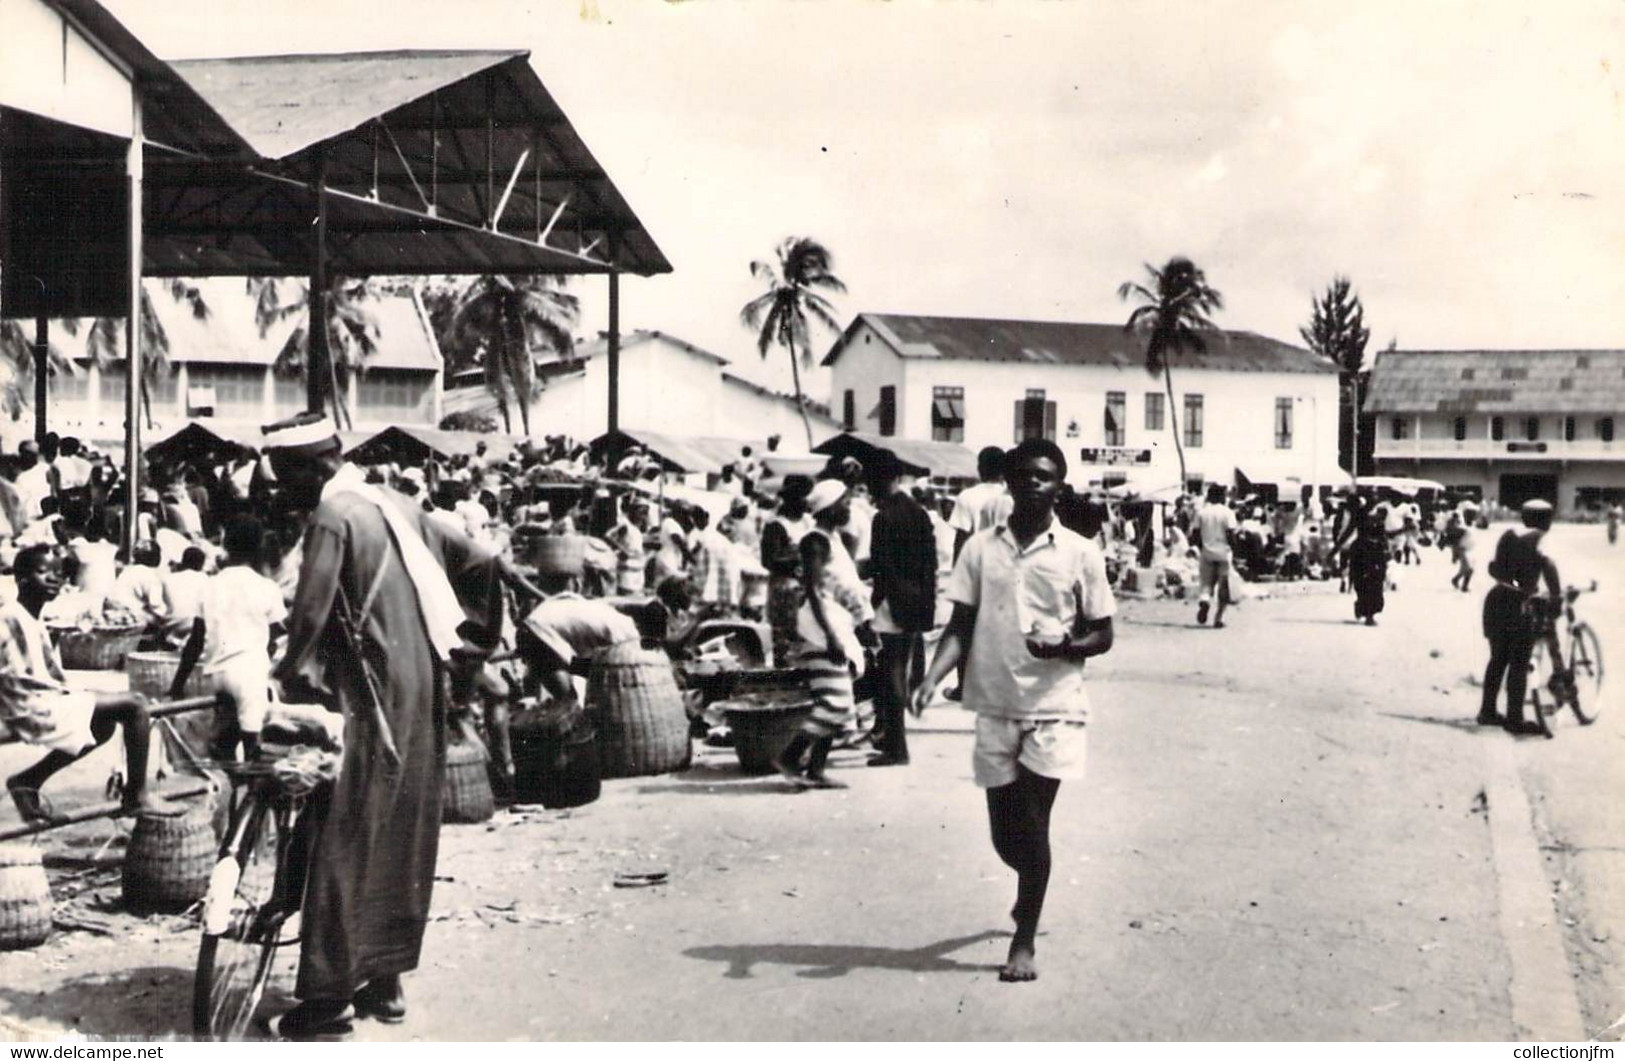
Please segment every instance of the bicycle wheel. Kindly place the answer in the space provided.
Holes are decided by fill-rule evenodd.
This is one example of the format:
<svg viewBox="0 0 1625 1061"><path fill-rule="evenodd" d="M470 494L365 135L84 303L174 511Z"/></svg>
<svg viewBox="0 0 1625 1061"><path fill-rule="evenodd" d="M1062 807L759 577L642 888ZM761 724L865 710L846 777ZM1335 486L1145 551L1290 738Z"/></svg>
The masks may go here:
<svg viewBox="0 0 1625 1061"><path fill-rule="evenodd" d="M1604 675L1600 641L1594 630L1586 623L1577 623L1571 628L1567 648L1573 687L1570 703L1580 723L1588 725L1597 720L1602 704L1601 693Z"/></svg>
<svg viewBox="0 0 1625 1061"><path fill-rule="evenodd" d="M201 1037L225 1040L240 1039L249 1026L271 973L283 918L274 908L280 850L279 819L264 795L256 791L248 794L234 819L204 902L204 925L194 985L194 1032Z"/></svg>
<svg viewBox="0 0 1625 1061"><path fill-rule="evenodd" d="M1554 666L1545 638L1536 639L1530 658L1529 673L1527 681L1527 698L1531 716L1540 722L1543 729L1550 730L1545 718L1554 714L1564 706L1563 701L1553 693Z"/></svg>

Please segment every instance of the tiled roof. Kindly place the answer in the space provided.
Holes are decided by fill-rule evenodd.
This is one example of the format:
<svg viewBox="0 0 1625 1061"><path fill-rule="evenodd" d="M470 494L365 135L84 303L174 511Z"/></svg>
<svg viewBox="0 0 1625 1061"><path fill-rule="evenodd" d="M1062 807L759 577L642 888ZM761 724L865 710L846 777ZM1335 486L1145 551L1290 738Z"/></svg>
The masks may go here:
<svg viewBox="0 0 1625 1061"><path fill-rule="evenodd" d="M1386 351L1379 354L1372 368L1366 410L1380 413L1469 412L1504 412L1601 413L1625 411L1625 350L1508 350Z"/></svg>
<svg viewBox="0 0 1625 1061"><path fill-rule="evenodd" d="M255 320L255 302L241 278L220 277L190 281L199 289L210 314L203 320L196 319L187 305L174 299L157 284L149 284L147 294L168 338L171 362L272 365L294 327L306 322L302 313L273 324L262 338ZM379 326L378 351L366 363L368 369L402 369L432 371L440 367L438 348L432 331L413 299L407 296L392 296L366 301Z"/></svg>
<svg viewBox="0 0 1625 1061"><path fill-rule="evenodd" d="M1144 364L1142 340L1119 324L1105 324L860 313L822 362L830 366L840 355L862 322L870 324L902 358L918 358L1138 367ZM1335 364L1303 348L1245 331L1220 331L1208 336L1205 353L1182 352L1173 362L1176 369L1180 367L1221 371L1335 373Z"/></svg>

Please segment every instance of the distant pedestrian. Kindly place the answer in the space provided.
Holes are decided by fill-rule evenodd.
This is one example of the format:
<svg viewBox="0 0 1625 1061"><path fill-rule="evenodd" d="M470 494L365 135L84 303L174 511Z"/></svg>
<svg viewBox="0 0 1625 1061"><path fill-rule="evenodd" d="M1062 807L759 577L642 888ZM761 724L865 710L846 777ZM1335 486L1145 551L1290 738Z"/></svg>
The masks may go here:
<svg viewBox="0 0 1625 1061"><path fill-rule="evenodd" d="M1622 515L1622 505L1616 501L1609 505L1606 516L1608 544L1613 545L1617 543Z"/></svg>
<svg viewBox="0 0 1625 1061"><path fill-rule="evenodd" d="M1375 616L1384 610L1389 558L1390 541L1387 533L1385 518L1374 511L1365 518L1348 550L1349 579L1355 595L1354 612L1356 620L1363 620L1366 626L1376 626Z"/></svg>
<svg viewBox="0 0 1625 1061"><path fill-rule="evenodd" d="M968 658L963 706L977 714L973 763L976 783L985 789L993 844L1002 861L1018 872L1015 931L1000 980L1014 982L1036 979L1035 942L1052 864L1049 835L1050 814L1062 780L1083 776L1088 699L1083 679L1083 662L1112 648L1115 605L1099 546L1064 528L1053 516L1054 501L1066 473L1066 459L1054 442L1029 438L1011 451L1006 469L1013 508L1008 521L975 534L963 548L947 589L955 610L913 705L916 715L930 704L933 689L962 658Z"/></svg>
<svg viewBox="0 0 1625 1061"><path fill-rule="evenodd" d="M1525 693L1533 645L1547 619L1540 613L1541 603L1537 596L1543 583L1554 601L1561 598L1562 584L1555 563L1541 550L1542 539L1551 526L1552 508L1548 502L1536 499L1525 502L1521 509L1523 529L1509 529L1501 536L1488 570L1495 583L1486 596L1483 608L1483 631L1490 644L1490 656L1484 676L1482 700L1477 719L1478 725L1500 725L1515 736L1541 735L1545 730L1540 720L1525 718ZM1504 718L1497 713L1498 698L1504 680L1507 708Z"/></svg>
<svg viewBox="0 0 1625 1061"><path fill-rule="evenodd" d="M875 697L876 725L875 746L879 754L868 761L870 767L906 765L909 761L905 719L910 692L910 667L925 632L934 626L936 582L936 540L929 516L912 495L912 478L897 459L887 452L871 464L870 472L881 494L880 508L873 521L871 540L875 614L874 628L881 641Z"/></svg>
<svg viewBox="0 0 1625 1061"><path fill-rule="evenodd" d="M1234 512L1225 503L1226 490L1222 484L1212 483L1207 489L1207 502L1198 513L1196 525L1200 541L1199 574L1199 590L1197 620L1198 624L1206 624L1209 617L1210 600L1217 598L1217 607L1213 614L1213 624L1216 629L1224 627L1223 616L1230 599L1229 583L1231 578L1233 545L1239 532L1239 524Z"/></svg>
<svg viewBox="0 0 1625 1061"><path fill-rule="evenodd" d="M979 483L961 492L955 499L948 522L954 533L953 558L956 562L967 541L976 533L1003 523L1009 517L1012 501L1004 479L1006 451L996 446L987 446L978 451L977 464ZM945 694L950 701L960 701L964 679L963 660L958 670L958 684Z"/></svg>

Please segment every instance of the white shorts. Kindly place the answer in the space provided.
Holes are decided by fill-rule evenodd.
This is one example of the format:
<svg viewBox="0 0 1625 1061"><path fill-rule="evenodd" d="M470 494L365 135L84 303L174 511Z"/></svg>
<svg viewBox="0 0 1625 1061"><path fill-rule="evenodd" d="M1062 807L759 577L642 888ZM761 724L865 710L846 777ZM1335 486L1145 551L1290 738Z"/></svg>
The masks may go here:
<svg viewBox="0 0 1625 1061"><path fill-rule="evenodd" d="M1049 719L1016 720L977 715L973 755L973 771L976 784L983 788L997 788L1014 782L1018 776L1018 763L1037 775L1058 780L1076 780L1084 777L1086 761L1086 723L1077 720Z"/></svg>
<svg viewBox="0 0 1625 1061"><path fill-rule="evenodd" d="M229 695L241 731L258 734L263 728L269 706L270 664L265 660L238 656L224 661L210 675L213 691Z"/></svg>

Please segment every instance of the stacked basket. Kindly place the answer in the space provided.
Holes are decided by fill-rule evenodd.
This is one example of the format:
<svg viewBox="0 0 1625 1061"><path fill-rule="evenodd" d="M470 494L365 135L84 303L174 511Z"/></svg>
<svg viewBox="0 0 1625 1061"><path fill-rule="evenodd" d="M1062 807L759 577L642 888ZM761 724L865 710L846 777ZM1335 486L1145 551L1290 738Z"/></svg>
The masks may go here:
<svg viewBox="0 0 1625 1061"><path fill-rule="evenodd" d="M25 845L0 845L0 950L28 948L42 944L52 931L52 902L39 848Z"/></svg>
<svg viewBox="0 0 1625 1061"><path fill-rule="evenodd" d="M84 629L76 626L48 626L55 643L63 668L75 670L116 670L123 666L127 655L137 647L145 634L145 627L141 625Z"/></svg>
<svg viewBox="0 0 1625 1061"><path fill-rule="evenodd" d="M628 641L605 650L595 659L589 676L587 700L589 717L597 732L600 773L605 779L654 775L685 768L691 757L688 717L668 657L661 651L646 650L637 642Z"/></svg>
<svg viewBox="0 0 1625 1061"><path fill-rule="evenodd" d="M494 814L494 801L486 766L488 755L485 748L476 740L460 740L447 744L446 765L442 794L442 822L460 824L480 823L489 820Z"/></svg>
<svg viewBox="0 0 1625 1061"><path fill-rule="evenodd" d="M205 896L216 860L216 838L212 817L211 801L203 800L190 803L185 813L177 817L140 816L132 833L123 868L122 891L126 907L138 913L182 911Z"/></svg>

